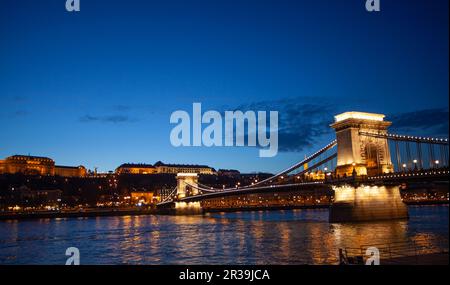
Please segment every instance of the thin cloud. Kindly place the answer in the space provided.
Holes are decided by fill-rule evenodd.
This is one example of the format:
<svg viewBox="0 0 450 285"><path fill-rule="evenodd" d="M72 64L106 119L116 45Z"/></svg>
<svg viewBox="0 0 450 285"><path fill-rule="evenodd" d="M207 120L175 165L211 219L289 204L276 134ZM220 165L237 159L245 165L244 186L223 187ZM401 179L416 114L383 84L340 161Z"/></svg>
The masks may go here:
<svg viewBox="0 0 450 285"><path fill-rule="evenodd" d="M240 110L244 112L248 110L260 111L278 111L279 117L279 129L278 133L279 139L279 152L300 152L316 144L321 136L332 133L329 125L332 121L333 115L339 112L334 109L332 104L310 103L303 103L310 100L306 98L284 98L279 100L255 102L248 104L243 104L233 109ZM317 101L327 102L329 100L316 100Z"/></svg>
<svg viewBox="0 0 450 285"><path fill-rule="evenodd" d="M427 135L448 137L449 131L449 110L446 108L435 108L433 109L426 109L396 114L388 116L388 120L394 122L390 130L400 133L419 135Z"/></svg>
<svg viewBox="0 0 450 285"><path fill-rule="evenodd" d="M338 105L330 98L317 98L310 100L307 98L300 97L296 98L286 98L278 100L255 102L247 104L242 104L232 110L240 110L244 112L248 110L279 111L279 152L300 152L314 146L318 143L320 138L326 135L332 135L333 131L330 125L333 121L333 116L344 111L342 106L347 106L342 101ZM393 133L399 133L419 135L426 135L442 137L448 137L449 133L449 110L446 108L437 108L433 109L423 109L410 112L393 114L387 116L387 120L394 122L389 131Z"/></svg>

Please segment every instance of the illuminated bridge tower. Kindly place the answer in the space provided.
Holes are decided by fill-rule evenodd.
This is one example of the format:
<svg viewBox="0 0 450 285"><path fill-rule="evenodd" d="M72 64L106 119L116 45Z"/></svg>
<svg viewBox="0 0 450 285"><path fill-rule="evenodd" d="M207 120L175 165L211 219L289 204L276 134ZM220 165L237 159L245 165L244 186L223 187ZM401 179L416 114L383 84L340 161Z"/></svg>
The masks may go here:
<svg viewBox="0 0 450 285"><path fill-rule="evenodd" d="M385 135L392 122L384 121L385 115L359 112L347 112L334 117L336 121L330 126L336 130L337 146L337 161L336 174L341 177L355 175L359 176L374 175L393 172L393 168L387 138L374 135ZM378 220L401 219L408 217L408 211L400 196L400 190L398 186L356 185L342 184L333 186L335 194L333 203L330 208L329 217L330 222L353 222Z"/></svg>
<svg viewBox="0 0 450 285"><path fill-rule="evenodd" d="M189 196L197 195L199 194L198 189L198 173L178 173L176 177L177 179L177 195L176 200L182 199ZM200 202L189 202L175 201L175 213L184 215L186 214L190 215L195 214L202 214L202 210Z"/></svg>
<svg viewBox="0 0 450 285"><path fill-rule="evenodd" d="M197 173L178 173L176 177L177 181L177 198L180 199L184 198L188 196L197 195L199 190L195 187L198 187L198 177Z"/></svg>
<svg viewBox="0 0 450 285"><path fill-rule="evenodd" d="M335 116L335 122L330 126L336 130L337 146L337 161L336 174L341 177L346 176L351 176L356 172L357 176L366 175L374 175L393 172L393 168L388 143L386 138L381 138L369 135L383 135L387 133L387 129L392 123L384 120L385 115L379 114L356 112L347 112Z"/></svg>

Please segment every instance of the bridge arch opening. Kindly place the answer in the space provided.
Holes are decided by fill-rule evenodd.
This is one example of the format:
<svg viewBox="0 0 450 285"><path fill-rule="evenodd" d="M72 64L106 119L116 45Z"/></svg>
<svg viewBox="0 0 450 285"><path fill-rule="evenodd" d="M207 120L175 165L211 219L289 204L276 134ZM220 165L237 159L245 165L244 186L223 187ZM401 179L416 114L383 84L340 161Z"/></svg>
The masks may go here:
<svg viewBox="0 0 450 285"><path fill-rule="evenodd" d="M365 146L364 150L365 158L365 162L368 176L380 174L380 153L378 148L376 144L372 142L368 142Z"/></svg>

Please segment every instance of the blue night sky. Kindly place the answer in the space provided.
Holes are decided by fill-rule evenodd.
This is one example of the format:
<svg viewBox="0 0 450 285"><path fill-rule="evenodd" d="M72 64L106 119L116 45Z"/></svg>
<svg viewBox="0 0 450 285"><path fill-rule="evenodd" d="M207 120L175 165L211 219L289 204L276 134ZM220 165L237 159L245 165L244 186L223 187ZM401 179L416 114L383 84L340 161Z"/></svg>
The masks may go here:
<svg viewBox="0 0 450 285"><path fill-rule="evenodd" d="M336 113L351 110L385 113L393 121L392 132L422 135L448 136L449 77L448 0L381 0L381 13L367 13L364 0L333 1L329 0L281 1L187 0L81 0L81 13L70 13L65 11L65 0L0 0L0 158L16 154L28 154L52 157L58 164L96 166L102 171L113 170L123 162L155 162L207 164L216 168L234 168L243 171L277 171L297 161L335 137L328 126ZM279 154L273 158L259 158L257 148L191 147L174 148L170 143L169 136L172 126L169 122L170 114L177 109L191 111L193 102L201 102L204 110L276 110L280 112Z"/></svg>

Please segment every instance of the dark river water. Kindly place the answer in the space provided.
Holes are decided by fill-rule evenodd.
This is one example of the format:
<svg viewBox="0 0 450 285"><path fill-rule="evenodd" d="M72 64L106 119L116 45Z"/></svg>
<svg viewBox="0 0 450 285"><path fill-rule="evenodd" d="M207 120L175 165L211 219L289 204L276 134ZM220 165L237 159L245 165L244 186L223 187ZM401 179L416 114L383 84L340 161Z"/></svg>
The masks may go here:
<svg viewBox="0 0 450 285"><path fill-rule="evenodd" d="M326 264L333 264L337 262L339 248L407 241L422 240L432 243L437 239L449 239L449 214L448 205L440 206L409 206L410 220L344 224L328 224L328 210L263 211L208 214L204 216L166 216L160 215L86 218L50 219L14 221L0 221L0 264L65 264L67 258L65 254L67 247L77 247L80 252L80 264Z"/></svg>

